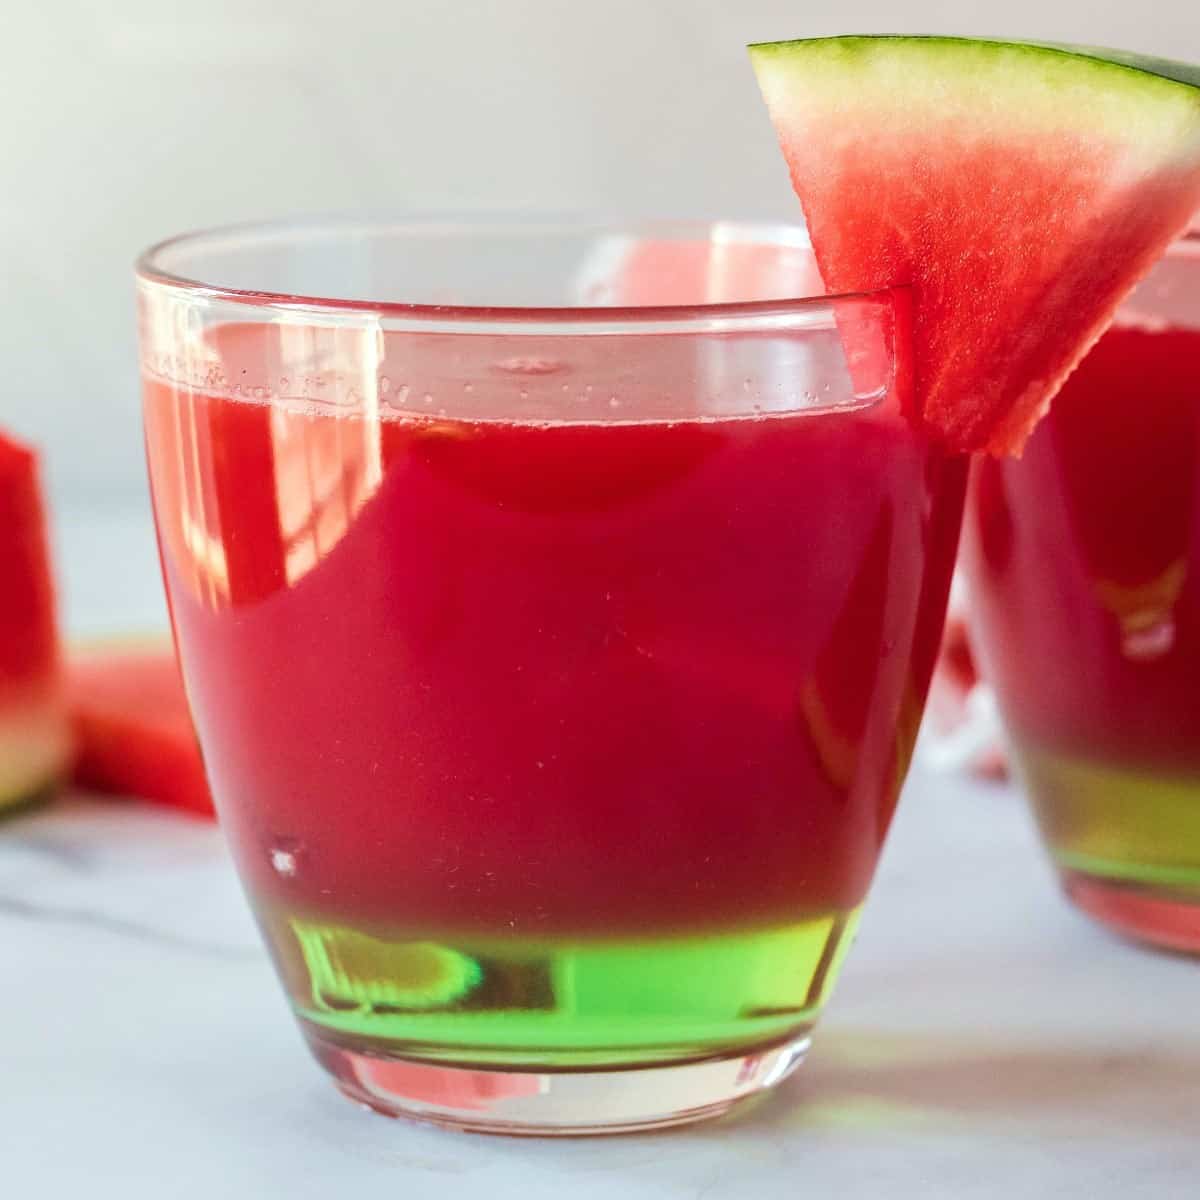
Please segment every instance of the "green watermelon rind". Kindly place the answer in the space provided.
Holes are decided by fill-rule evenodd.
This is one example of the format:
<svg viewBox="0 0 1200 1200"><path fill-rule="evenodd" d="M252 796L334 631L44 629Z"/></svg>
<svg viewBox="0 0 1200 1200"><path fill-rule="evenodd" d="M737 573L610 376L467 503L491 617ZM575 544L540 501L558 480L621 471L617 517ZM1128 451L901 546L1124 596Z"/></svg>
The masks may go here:
<svg viewBox="0 0 1200 1200"><path fill-rule="evenodd" d="M70 769L73 747L68 718L55 705L15 718L10 711L0 712L0 816L50 794L66 779Z"/></svg>
<svg viewBox="0 0 1200 1200"><path fill-rule="evenodd" d="M1069 128L1104 139L1112 128L1119 143L1137 159L1156 166L1192 149L1191 135L1200 109L1200 69L1159 59L1096 49L944 37L886 36L850 36L754 44L748 49L768 105L785 111L802 94L808 105L816 92L832 101L833 110L853 122L852 113L880 103L898 105L915 120L940 120L965 92L982 90L997 98L996 128L1045 129L1060 133ZM862 68L862 83L854 82L855 68Z"/></svg>
<svg viewBox="0 0 1200 1200"><path fill-rule="evenodd" d="M940 35L847 35L755 43L747 47L754 57L793 53L799 47L827 47L842 55L865 54L879 47L879 43L907 43L933 53L952 46L959 55L965 47L984 55L997 50L1094 63L1105 71L1106 84L1117 78L1112 69L1125 72L1132 87L1143 88L1148 81L1147 77L1200 89L1200 67L1159 57L1097 47L1039 42L1018 42L1001 39L980 39Z"/></svg>

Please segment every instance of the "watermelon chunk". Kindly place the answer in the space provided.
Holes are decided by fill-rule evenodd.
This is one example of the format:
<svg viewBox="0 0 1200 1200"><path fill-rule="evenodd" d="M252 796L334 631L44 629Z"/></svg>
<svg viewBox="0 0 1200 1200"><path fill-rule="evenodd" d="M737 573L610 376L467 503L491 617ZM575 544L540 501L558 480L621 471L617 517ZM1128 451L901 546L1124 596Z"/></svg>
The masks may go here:
<svg viewBox="0 0 1200 1200"><path fill-rule="evenodd" d="M957 450L1018 451L1068 373L1110 322L1117 306L1200 207L1200 70L1113 52L950 38L846 37L752 45L752 62L802 205L825 286L834 293L912 286L917 404L926 423Z"/></svg>
<svg viewBox="0 0 1200 1200"><path fill-rule="evenodd" d="M169 640L158 641L99 647L72 653L67 666L67 688L70 711L78 748L73 779L81 787L110 794L139 798L210 817L213 807L179 669Z"/></svg>
<svg viewBox="0 0 1200 1200"><path fill-rule="evenodd" d="M71 751L70 736L63 701L55 603L37 461L34 451L0 433L0 810L45 793L64 775Z"/></svg>

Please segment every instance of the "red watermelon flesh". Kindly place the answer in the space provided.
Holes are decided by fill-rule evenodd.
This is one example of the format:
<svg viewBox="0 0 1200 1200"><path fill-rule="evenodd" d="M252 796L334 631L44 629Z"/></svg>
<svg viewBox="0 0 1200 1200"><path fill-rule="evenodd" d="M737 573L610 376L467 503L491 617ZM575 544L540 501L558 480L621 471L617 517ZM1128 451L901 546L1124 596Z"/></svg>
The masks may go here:
<svg viewBox="0 0 1200 1200"><path fill-rule="evenodd" d="M77 744L74 779L79 786L99 792L143 799L206 816L213 812L199 747L192 726L181 676L170 643L166 641L97 647L72 654L67 667L68 700Z"/></svg>
<svg viewBox="0 0 1200 1200"><path fill-rule="evenodd" d="M1062 382L1111 320L1116 307L1200 207L1200 70L1108 52L946 38L848 37L767 44L750 48L754 66L803 208L825 284L832 293L912 286L917 403L925 421L956 450L1018 451Z"/></svg>
<svg viewBox="0 0 1200 1200"><path fill-rule="evenodd" d="M65 772L71 749L61 687L60 655L55 614L55 602L37 460L32 450L0 433L0 809L34 797L55 784Z"/></svg>

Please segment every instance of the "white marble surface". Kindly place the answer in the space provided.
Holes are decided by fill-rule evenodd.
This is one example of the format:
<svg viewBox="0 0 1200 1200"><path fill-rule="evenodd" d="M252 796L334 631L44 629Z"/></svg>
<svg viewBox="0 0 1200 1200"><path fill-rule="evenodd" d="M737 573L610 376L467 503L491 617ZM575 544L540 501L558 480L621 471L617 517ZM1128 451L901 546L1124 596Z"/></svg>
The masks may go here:
<svg viewBox="0 0 1200 1200"><path fill-rule="evenodd" d="M1133 949L1091 926L1059 900L1018 797L1006 787L918 771L910 781L862 931L807 1064L777 1094L742 1116L692 1130L622 1139L549 1142L472 1137L389 1121L343 1101L306 1055L258 942L214 827L149 808L75 798L0 826L0 1196L187 1200L386 1196L492 1200L843 1197L1071 1197L1178 1200L1200 1195L1200 963ZM134 570L67 602L76 632L112 632L122 611L155 612L151 584ZM143 539L145 524L134 519L67 534L102 560L105 539Z"/></svg>
<svg viewBox="0 0 1200 1200"><path fill-rule="evenodd" d="M612 1141L531 1142L457 1135L386 1120L341 1100L306 1056L256 939L215 828L146 808L78 799L0 825L0 1144L6 1195L205 1198L401 1195L460 1198L624 1197L947 1196L1195 1197L1200 1180L1200 970L1194 962L1142 952L1110 938L1070 912L1055 895L1017 798L1005 788L919 774L912 779L869 911L809 1063L773 1097L745 1116L690 1131Z"/></svg>

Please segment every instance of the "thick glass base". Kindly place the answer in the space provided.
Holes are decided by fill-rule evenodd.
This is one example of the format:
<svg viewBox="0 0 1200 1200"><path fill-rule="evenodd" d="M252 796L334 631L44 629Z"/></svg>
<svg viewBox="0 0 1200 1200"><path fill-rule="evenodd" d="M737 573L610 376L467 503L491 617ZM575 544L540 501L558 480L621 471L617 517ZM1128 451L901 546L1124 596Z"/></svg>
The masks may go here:
<svg viewBox="0 0 1200 1200"><path fill-rule="evenodd" d="M1168 888L1127 881L1107 879L1077 871L1063 870L1060 874L1066 894L1082 911L1120 934L1177 952L1200 954L1200 894L1177 892Z"/></svg>
<svg viewBox="0 0 1200 1200"><path fill-rule="evenodd" d="M613 1134L663 1128L717 1117L779 1083L802 1062L811 1041L807 1033L784 1044L723 1057L659 1067L589 1071L512 1071L455 1067L362 1053L328 1041L310 1025L304 1029L315 1054L346 1096L386 1116L409 1118L457 1130L520 1136L569 1136Z"/></svg>

